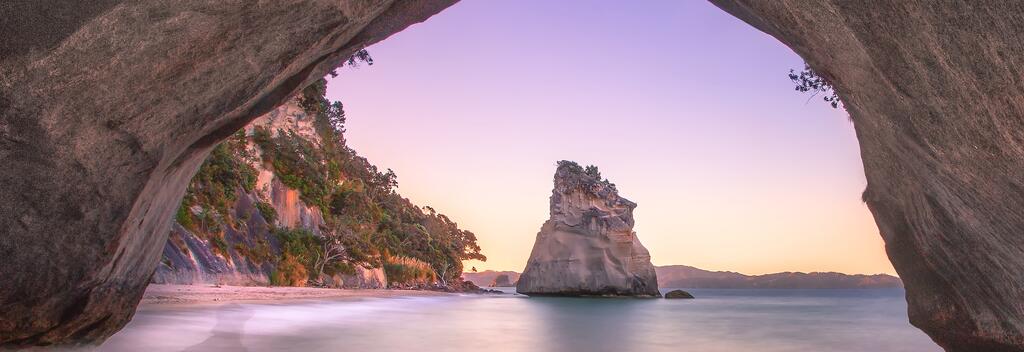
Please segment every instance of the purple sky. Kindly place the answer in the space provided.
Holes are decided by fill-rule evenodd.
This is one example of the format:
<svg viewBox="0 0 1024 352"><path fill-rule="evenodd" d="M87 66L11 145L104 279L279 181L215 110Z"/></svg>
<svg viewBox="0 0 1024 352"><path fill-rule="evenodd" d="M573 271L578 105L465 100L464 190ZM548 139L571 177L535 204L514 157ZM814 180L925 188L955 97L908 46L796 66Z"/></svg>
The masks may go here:
<svg viewBox="0 0 1024 352"><path fill-rule="evenodd" d="M783 271L893 272L874 224L859 196L865 184L853 129L844 111L832 109L819 98L796 92L786 75L791 68L802 68L804 62L784 45L703 1L646 1L639 5L617 1L465 1L368 49L377 64L343 71L329 86L328 97L346 104L350 145L379 166L397 171L401 193L419 205L431 205L477 235L490 261L470 264L482 269L522 270L547 211L555 160L568 159L598 166L626 197L638 203L636 231L657 265L684 264L710 269L760 273Z"/></svg>

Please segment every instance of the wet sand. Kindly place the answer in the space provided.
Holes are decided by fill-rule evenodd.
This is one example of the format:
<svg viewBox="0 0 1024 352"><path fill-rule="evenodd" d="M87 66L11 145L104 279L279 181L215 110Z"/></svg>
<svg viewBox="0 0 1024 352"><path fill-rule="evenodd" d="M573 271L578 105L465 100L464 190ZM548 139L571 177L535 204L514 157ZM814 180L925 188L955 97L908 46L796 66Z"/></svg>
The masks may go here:
<svg viewBox="0 0 1024 352"><path fill-rule="evenodd" d="M155 284L148 286L139 308L169 306L183 306L245 302L250 303L283 303L301 300L345 299L403 297L444 296L453 295L449 293L430 291L398 290L376 289L340 289L296 287L264 287L242 286L186 285L159 285Z"/></svg>

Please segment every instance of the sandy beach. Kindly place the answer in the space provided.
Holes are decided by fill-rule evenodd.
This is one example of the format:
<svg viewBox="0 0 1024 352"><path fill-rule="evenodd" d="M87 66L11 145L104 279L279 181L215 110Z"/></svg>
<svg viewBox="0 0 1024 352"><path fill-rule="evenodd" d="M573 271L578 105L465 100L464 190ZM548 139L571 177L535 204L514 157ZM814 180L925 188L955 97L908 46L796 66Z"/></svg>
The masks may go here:
<svg viewBox="0 0 1024 352"><path fill-rule="evenodd" d="M218 304L236 302L284 302L297 300L363 298L412 297L453 295L449 293L430 291L372 289L343 289L292 287L217 286L211 285L172 285L155 284L148 286L139 307L174 306L187 305Z"/></svg>

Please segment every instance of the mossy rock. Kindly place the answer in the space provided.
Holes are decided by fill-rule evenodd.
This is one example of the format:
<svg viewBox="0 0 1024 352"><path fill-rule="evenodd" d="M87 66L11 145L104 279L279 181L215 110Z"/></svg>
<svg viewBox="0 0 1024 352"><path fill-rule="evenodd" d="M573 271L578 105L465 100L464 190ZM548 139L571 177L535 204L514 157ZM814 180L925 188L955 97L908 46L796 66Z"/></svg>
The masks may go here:
<svg viewBox="0 0 1024 352"><path fill-rule="evenodd" d="M665 294L664 297L666 299L691 299L695 298L693 295L688 292L681 290L674 290Z"/></svg>

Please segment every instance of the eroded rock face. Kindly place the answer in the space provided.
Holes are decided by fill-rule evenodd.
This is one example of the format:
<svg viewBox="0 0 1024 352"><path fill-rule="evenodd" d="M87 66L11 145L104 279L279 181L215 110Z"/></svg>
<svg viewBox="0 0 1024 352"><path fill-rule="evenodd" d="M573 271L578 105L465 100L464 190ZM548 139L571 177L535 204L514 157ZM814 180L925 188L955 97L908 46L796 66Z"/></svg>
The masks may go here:
<svg viewBox="0 0 1024 352"><path fill-rule="evenodd" d="M550 198L550 217L541 228L526 267L517 284L517 292L528 295L591 296L660 296L654 267L650 261L650 255L632 230L634 223L632 212L636 204L619 196L616 187L595 172L585 172L577 163L561 161L554 176L554 189Z"/></svg>
<svg viewBox="0 0 1024 352"><path fill-rule="evenodd" d="M0 86L0 208L0 313L0 346L99 342L122 327L130 318L161 256L172 216L188 182L214 144L276 106L359 49L425 19L452 4L454 0L400 1L376 0L288 0L264 2L205 0L183 2L114 0L79 2L48 0L14 0L3 3L4 17L0 26Z"/></svg>
<svg viewBox="0 0 1024 352"><path fill-rule="evenodd" d="M837 88L856 129L868 185L863 196L873 214L886 245L888 255L905 284L911 322L949 351L1024 351L1024 101L1021 69L1024 65L1024 7L1011 1L947 2L891 0L869 2L821 0L712 0L716 5L788 45Z"/></svg>

